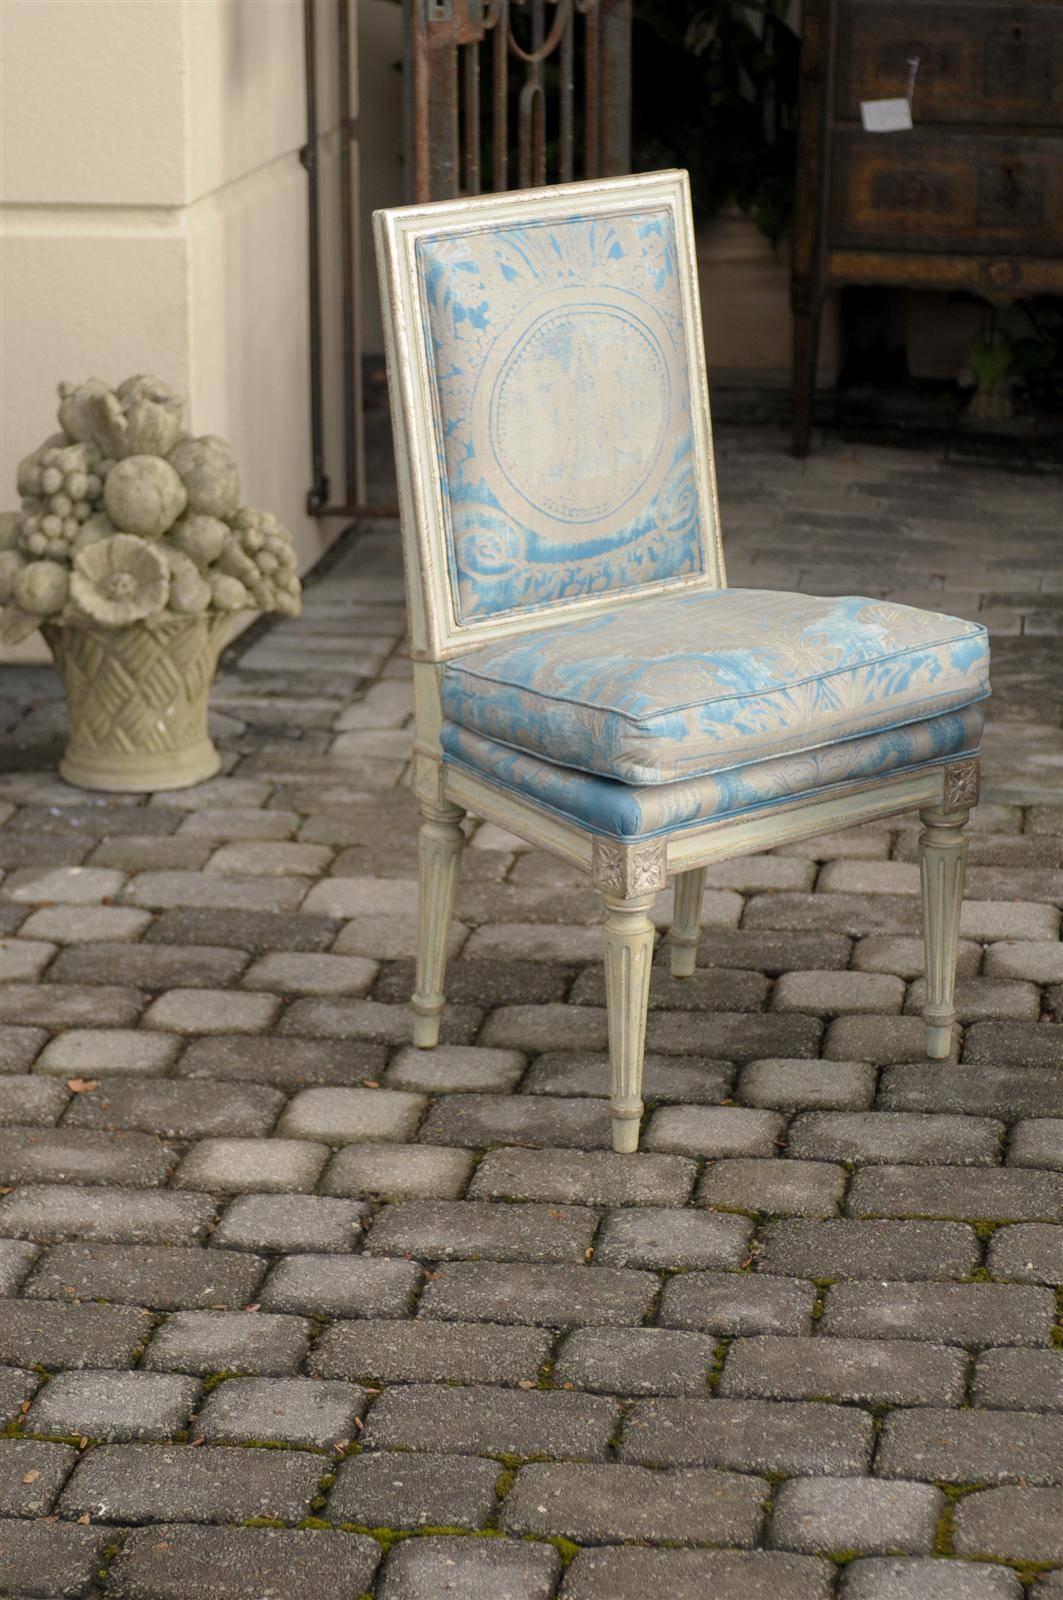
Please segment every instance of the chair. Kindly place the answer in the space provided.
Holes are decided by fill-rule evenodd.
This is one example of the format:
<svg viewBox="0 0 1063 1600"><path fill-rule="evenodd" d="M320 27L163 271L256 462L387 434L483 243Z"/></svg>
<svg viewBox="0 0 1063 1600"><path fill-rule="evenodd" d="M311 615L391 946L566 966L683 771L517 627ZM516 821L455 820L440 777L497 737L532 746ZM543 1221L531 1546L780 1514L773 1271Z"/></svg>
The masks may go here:
<svg viewBox="0 0 1063 1600"><path fill-rule="evenodd" d="M670 965L678 978L694 973L706 865L918 807L926 952L927 1055L946 1059L953 1046L955 963L966 854L965 821L979 794L980 701L989 693L987 632L975 623L863 597L825 597L725 588L686 174L665 172L386 210L375 217L398 472L415 696L414 788L421 802L419 948L413 1006L415 1044L429 1049L439 1040L448 938L468 810L584 869L602 898L614 1150L637 1150L647 1007L655 931L648 913L669 876L676 879Z"/></svg>

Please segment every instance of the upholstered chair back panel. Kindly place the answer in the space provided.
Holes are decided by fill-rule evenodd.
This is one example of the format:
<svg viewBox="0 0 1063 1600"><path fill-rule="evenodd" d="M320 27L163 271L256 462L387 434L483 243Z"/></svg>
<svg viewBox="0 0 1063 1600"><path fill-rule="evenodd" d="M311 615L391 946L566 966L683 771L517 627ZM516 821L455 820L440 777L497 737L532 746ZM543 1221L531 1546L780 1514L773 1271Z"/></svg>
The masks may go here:
<svg viewBox="0 0 1063 1600"><path fill-rule="evenodd" d="M696 286L690 263L689 204L683 174L660 174L653 179L555 188L545 218L527 196L501 195L486 217L483 202L439 206L439 228L422 207L416 234L405 241L410 337L423 342L420 461L411 437L408 467L423 474L422 507L449 612L445 633L481 633L554 617L561 608L681 587L716 586L721 580Z"/></svg>

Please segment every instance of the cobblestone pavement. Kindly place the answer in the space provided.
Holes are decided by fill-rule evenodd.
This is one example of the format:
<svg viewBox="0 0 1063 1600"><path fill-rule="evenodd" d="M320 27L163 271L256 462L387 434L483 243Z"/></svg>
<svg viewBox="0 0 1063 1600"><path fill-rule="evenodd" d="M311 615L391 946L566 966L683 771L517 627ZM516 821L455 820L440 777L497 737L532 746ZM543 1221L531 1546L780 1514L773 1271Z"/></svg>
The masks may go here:
<svg viewBox="0 0 1063 1600"><path fill-rule="evenodd" d="M54 780L63 712L48 672L9 671L6 743L17 768L4 779L6 1028L3 1147L0 1497L3 1594L149 1600L436 1600L763 1600L1061 1600L1063 1588L1063 1373L1053 1288L1063 1279L1063 1013L1059 481L942 465L926 455L836 445L798 465L772 434L724 433L720 461L732 583L869 593L985 618L994 633L996 693L964 915L956 1058L938 1065L922 1059L915 830L908 818L733 862L712 871L698 974L684 985L655 970L642 1154L608 1151L606 1032L594 898L569 870L485 825L466 852L444 1045L432 1054L409 1049L415 808L404 785L410 735L396 529L371 526L308 592L305 615L263 635L221 679L214 700L226 774L199 789L138 800L83 795Z"/></svg>

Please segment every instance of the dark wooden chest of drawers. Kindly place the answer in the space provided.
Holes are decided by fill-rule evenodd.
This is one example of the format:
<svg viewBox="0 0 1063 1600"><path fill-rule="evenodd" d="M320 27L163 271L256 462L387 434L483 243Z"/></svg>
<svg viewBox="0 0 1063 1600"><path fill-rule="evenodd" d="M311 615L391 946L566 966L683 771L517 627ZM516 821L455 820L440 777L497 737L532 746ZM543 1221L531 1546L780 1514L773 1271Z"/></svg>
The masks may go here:
<svg viewBox="0 0 1063 1600"><path fill-rule="evenodd" d="M1063 293L1063 0L804 0L800 143L793 265L795 454L807 453L822 302L827 291L846 284L876 284L925 289L968 289L1002 304L1033 294ZM905 97L913 60L912 130L883 133L864 132L860 102Z"/></svg>

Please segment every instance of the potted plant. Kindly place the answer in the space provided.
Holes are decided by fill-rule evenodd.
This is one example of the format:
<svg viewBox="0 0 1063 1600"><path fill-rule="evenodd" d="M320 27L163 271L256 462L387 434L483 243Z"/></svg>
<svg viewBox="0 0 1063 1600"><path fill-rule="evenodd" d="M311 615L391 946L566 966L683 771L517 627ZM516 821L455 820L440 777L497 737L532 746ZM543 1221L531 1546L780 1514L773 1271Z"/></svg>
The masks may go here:
<svg viewBox="0 0 1063 1600"><path fill-rule="evenodd" d="M207 701L218 658L237 613L250 610L299 613L300 588L291 536L271 514L241 506L237 466L230 445L216 436L193 437L182 429L183 398L161 380L138 374L112 389L99 380L60 385L59 430L20 463L17 475L23 510L0 527L0 635L13 644L40 626L65 688L70 734L60 773L80 787L118 791L173 789L197 783L216 773L221 761L207 733Z"/></svg>

